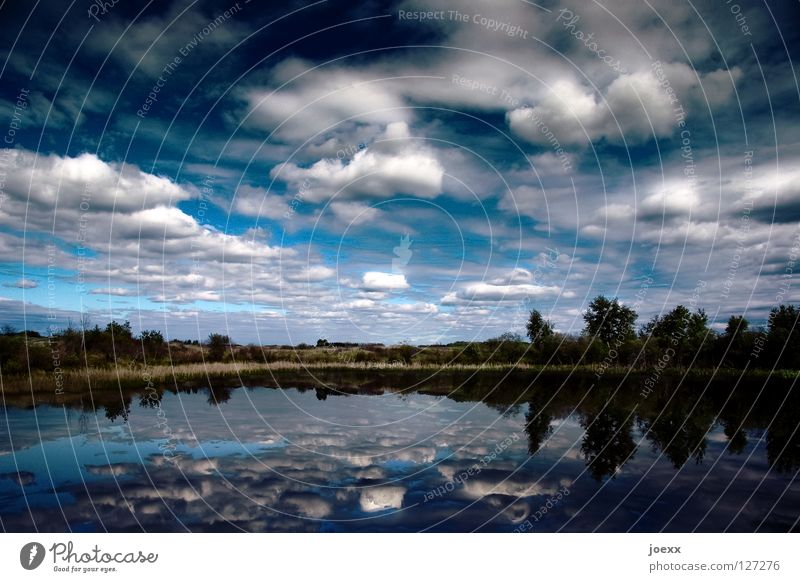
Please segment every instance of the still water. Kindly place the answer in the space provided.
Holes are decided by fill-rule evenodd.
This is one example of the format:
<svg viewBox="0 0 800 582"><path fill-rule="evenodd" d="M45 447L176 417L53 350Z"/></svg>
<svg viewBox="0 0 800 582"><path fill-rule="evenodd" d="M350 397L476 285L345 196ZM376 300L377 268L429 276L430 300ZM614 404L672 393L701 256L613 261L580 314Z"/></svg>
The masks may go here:
<svg viewBox="0 0 800 582"><path fill-rule="evenodd" d="M579 392L557 399L545 396L491 403L415 393L332 394L311 390L254 387L220 391L165 392L158 400L135 394L115 404L45 405L25 407L8 404L0 410L0 523L4 531L368 531L372 532L443 531L553 532L558 531L796 531L800 502L797 414L774 407L757 414L753 401L738 404L681 396L648 405Z"/></svg>

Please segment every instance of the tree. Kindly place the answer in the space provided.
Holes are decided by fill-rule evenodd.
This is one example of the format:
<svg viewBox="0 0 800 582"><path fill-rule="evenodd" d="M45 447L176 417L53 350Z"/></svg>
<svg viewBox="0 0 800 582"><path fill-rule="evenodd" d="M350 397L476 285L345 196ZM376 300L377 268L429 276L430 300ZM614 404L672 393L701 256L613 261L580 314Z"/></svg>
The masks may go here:
<svg viewBox="0 0 800 582"><path fill-rule="evenodd" d="M668 404L663 405L640 421L648 440L653 444L654 450L660 450L666 458L670 460L675 468L681 468L690 458L699 464L703 460L708 444L707 435L716 418L712 410L702 402L695 402L690 399L678 397L670 400Z"/></svg>
<svg viewBox="0 0 800 582"><path fill-rule="evenodd" d="M411 364L413 358L417 351L415 348L410 345L406 344L401 344L396 350L396 352L404 363L407 365Z"/></svg>
<svg viewBox="0 0 800 582"><path fill-rule="evenodd" d="M626 462L632 458L637 446L632 436L632 422L623 409L615 406L608 406L600 412L587 413L581 420L581 424L585 430L581 448L589 472L594 479L601 481L606 476L615 478L619 470Z"/></svg>
<svg viewBox="0 0 800 582"><path fill-rule="evenodd" d="M133 336L130 322L126 321L122 323L113 320L105 327L105 332L111 334L115 341L122 339L132 339Z"/></svg>
<svg viewBox="0 0 800 582"><path fill-rule="evenodd" d="M753 346L754 334L749 331L749 321L742 316L731 316L728 321L723 335L719 337L717 350L717 354L721 362L727 366L736 368L744 363L748 358Z"/></svg>
<svg viewBox="0 0 800 582"><path fill-rule="evenodd" d="M218 406L230 400L232 396L232 391L230 387L213 386L209 386L208 390L209 394L207 401L210 406Z"/></svg>
<svg viewBox="0 0 800 582"><path fill-rule="evenodd" d="M209 361L223 361L226 351L230 346L231 342L229 336L215 333L211 333L208 337L207 344L209 348Z"/></svg>
<svg viewBox="0 0 800 582"><path fill-rule="evenodd" d="M767 432L766 447L767 459L772 468L781 473L795 473L800 467L800 433L797 429L797 417L793 407L781 407Z"/></svg>
<svg viewBox="0 0 800 582"><path fill-rule="evenodd" d="M163 356L164 342L163 334L157 330L143 330L140 336L140 339L145 358L158 359Z"/></svg>
<svg viewBox="0 0 800 582"><path fill-rule="evenodd" d="M743 335L748 330L749 322L742 316L731 316L728 321L725 330L725 337L732 340L739 336Z"/></svg>
<svg viewBox="0 0 800 582"><path fill-rule="evenodd" d="M655 315L644 327L642 335L648 338L652 338L666 342L678 338L685 337L690 314L689 309L682 305L678 305L672 310L662 316Z"/></svg>
<svg viewBox="0 0 800 582"><path fill-rule="evenodd" d="M455 362L461 364L478 364L483 363L480 350L475 343L469 343L458 352L455 358Z"/></svg>
<svg viewBox="0 0 800 582"><path fill-rule="evenodd" d="M767 332L767 350L770 356L770 364L774 364L777 368L790 369L800 369L800 332L797 328L800 315L800 309L792 305L781 305L772 309L769 316Z"/></svg>
<svg viewBox="0 0 800 582"><path fill-rule="evenodd" d="M112 320L105 328L102 339L103 350L107 359L127 356L131 356L135 353L136 349L130 322L126 321L122 323Z"/></svg>
<svg viewBox="0 0 800 582"><path fill-rule="evenodd" d="M328 340L323 338L319 338L316 343L316 347L327 347L330 345Z"/></svg>
<svg viewBox="0 0 800 582"><path fill-rule="evenodd" d="M699 355L701 351L709 345L707 338L714 338L715 334L708 329L708 317L704 309L700 308L690 315L687 326L687 339L686 346L688 350Z"/></svg>
<svg viewBox="0 0 800 582"><path fill-rule="evenodd" d="M507 342L515 343L519 343L524 341L522 337L517 333L510 331L508 331L503 333L499 336L497 338L493 338L487 341L492 341L500 343Z"/></svg>
<svg viewBox="0 0 800 582"><path fill-rule="evenodd" d="M600 295L591 302L587 311L583 317L586 324L585 329L586 334L599 339L608 346L614 343L622 343L634 336L634 324L638 314L632 309L620 304L617 298L610 300L604 296Z"/></svg>
<svg viewBox="0 0 800 582"><path fill-rule="evenodd" d="M544 319L541 313L534 308L530 313L526 328L528 336L532 344L537 347L541 347L545 340L553 336L553 327L550 321Z"/></svg>
<svg viewBox="0 0 800 582"><path fill-rule="evenodd" d="M641 334L643 340L655 340L658 348L662 352L656 357L661 357L665 354L671 354L668 361L673 365L682 365L688 363L703 350L704 344L709 333L707 323L708 319L704 310L699 309L693 314L686 306L679 305L662 316L654 316L643 328Z"/></svg>
<svg viewBox="0 0 800 582"><path fill-rule="evenodd" d="M160 331L156 330L143 330L141 334L140 338L143 343L148 344L160 345L164 343L163 335Z"/></svg>
<svg viewBox="0 0 800 582"><path fill-rule="evenodd" d="M499 363L512 363L519 362L527 350L527 344L520 335L514 332L508 331L497 337L488 339L483 343L490 353L487 356L486 362Z"/></svg>
<svg viewBox="0 0 800 582"><path fill-rule="evenodd" d="M553 433L552 423L554 419L552 415L547 412L544 407L538 403L530 402L528 405L528 411L525 416L525 422L524 429L528 437L528 454L532 456L538 452Z"/></svg>

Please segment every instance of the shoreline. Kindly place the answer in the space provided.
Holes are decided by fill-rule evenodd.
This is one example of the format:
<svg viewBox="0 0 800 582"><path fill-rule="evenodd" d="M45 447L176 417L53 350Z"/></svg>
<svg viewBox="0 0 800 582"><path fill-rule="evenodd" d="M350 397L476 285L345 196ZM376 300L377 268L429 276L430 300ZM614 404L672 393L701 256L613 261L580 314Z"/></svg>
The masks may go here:
<svg viewBox="0 0 800 582"><path fill-rule="evenodd" d="M465 375L469 377L503 374L517 379L556 378L590 379L599 383L605 379L627 382L651 376L655 368L602 367L595 365L484 364L464 364L438 365L421 363L329 362L305 363L286 361L267 363L237 362L141 366L112 366L62 370L58 373L37 370L27 374L0 375L0 391L7 395L30 394L50 394L56 396L94 391L125 390L195 386L201 387L218 384L230 387L248 384L253 381L269 379L277 381L282 377L289 379L306 376L305 380L315 380L315 370L326 376L338 374L364 378L364 373L373 372L371 378L388 382L404 375L427 375L422 381ZM789 380L800 376L800 370L752 370L745 372L734 368L700 369L673 368L659 372L662 380L689 380L742 378L749 379L774 379Z"/></svg>

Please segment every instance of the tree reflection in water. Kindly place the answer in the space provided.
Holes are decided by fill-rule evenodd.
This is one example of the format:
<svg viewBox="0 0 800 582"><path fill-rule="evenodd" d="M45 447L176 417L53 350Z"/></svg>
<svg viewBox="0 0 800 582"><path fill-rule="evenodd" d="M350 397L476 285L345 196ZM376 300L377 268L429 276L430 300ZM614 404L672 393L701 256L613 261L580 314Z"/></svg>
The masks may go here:
<svg viewBox="0 0 800 582"><path fill-rule="evenodd" d="M553 506L535 527L553 532L566 524L582 532L601 526L617 532L635 526L643 531L658 531L667 523L676 531L720 531L735 520L732 530L751 531L757 523L774 532L792 529L800 493L792 480L800 465L797 400L787 385L737 385L709 383L666 385L644 397L636 383L600 386L590 380L555 378L531 384L529 378L504 380L483 373L466 382L455 373L444 378L453 385L427 385L406 371L402 382L372 375L353 387L355 377L341 373L320 386L308 383L281 392L264 386L250 388L182 386L176 389L101 391L62 403L82 414L66 416L69 427L60 408L46 406L34 423L29 403L20 396L7 397L8 433L13 433L15 457L0 458L0 493L7 501L0 511L5 528L22 531L108 525L118 531L180 531L184 520L192 530L316 531L322 528L359 531L419 530L441 522L442 531L469 531L483 523L489 531L511 531L514 524L550 500ZM175 433L193 435L180 441L174 465L162 456L163 432L154 408L162 407ZM63 438L76 436L80 438L68 462L63 459ZM52 483L43 464L43 451L52 456ZM570 496L555 503L551 499L564 486ZM705 495L686 497L701 482ZM121 493L135 511L118 507ZM421 393L401 388L417 382ZM710 513L706 501L719 501ZM34 500L30 512L24 499Z"/></svg>

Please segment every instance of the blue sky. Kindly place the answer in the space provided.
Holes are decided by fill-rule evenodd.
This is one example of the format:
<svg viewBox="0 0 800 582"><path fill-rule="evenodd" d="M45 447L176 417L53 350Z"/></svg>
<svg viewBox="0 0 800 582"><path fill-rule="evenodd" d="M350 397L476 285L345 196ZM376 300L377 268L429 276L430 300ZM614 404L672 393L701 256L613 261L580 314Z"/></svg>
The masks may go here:
<svg viewBox="0 0 800 582"><path fill-rule="evenodd" d="M0 10L0 154L0 308L4 322L40 330L86 319L102 325L111 318L130 319L135 328L160 328L171 338L203 338L211 331L227 331L236 341L274 343L333 340L428 343L490 337L509 330L522 331L526 312L535 306L563 332L579 332L586 303L601 292L635 306L642 321L679 303L705 308L717 329L735 312L761 324L775 303L798 301L792 282L800 247L799 85L796 77L798 4L780 2L612 2L571 4L486 1L461 2L277 3L152 2L145 7L124 1L102 9L90 2L5 3Z"/></svg>

